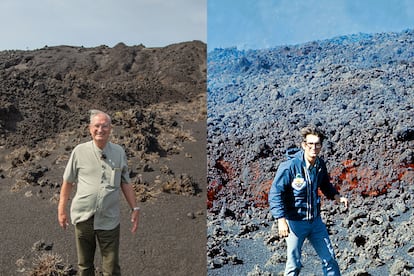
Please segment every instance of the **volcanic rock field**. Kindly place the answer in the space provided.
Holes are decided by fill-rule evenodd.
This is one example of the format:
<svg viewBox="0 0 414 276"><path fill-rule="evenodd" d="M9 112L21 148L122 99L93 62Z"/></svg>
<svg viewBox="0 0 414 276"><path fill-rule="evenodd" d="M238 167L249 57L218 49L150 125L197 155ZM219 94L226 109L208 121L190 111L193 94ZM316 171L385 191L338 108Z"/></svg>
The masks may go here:
<svg viewBox="0 0 414 276"><path fill-rule="evenodd" d="M327 225L340 267L343 275L414 275L414 269L414 105L414 30L406 30L398 33L356 34L297 45L281 46L269 49L240 50L236 48L216 49L208 53L207 116L208 195L207 248L208 275L282 275L286 261L284 240L279 238L268 208L267 195L278 166L285 158L286 149L300 145L299 129L308 124L320 126L328 136L321 151L331 175L331 180L343 196L348 197L350 206L347 210L322 196L322 216ZM303 249L303 275L322 275L321 263L312 247L306 242Z"/></svg>

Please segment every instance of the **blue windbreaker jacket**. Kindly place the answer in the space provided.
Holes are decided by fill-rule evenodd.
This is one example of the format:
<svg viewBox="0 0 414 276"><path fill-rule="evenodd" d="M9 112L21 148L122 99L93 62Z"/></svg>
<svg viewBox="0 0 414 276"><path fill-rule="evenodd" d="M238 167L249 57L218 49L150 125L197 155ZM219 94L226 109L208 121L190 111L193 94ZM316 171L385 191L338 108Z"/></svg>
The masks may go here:
<svg viewBox="0 0 414 276"><path fill-rule="evenodd" d="M295 154L289 160L285 161L280 164L273 182L268 196L271 213L275 219L281 218L285 218L289 220L312 220L320 215L320 199L318 195L318 187L328 199L333 199L338 192L330 182L330 178L324 161L319 157L314 165L317 171L316 176L312 177L308 172L304 158L304 152L301 150Z"/></svg>

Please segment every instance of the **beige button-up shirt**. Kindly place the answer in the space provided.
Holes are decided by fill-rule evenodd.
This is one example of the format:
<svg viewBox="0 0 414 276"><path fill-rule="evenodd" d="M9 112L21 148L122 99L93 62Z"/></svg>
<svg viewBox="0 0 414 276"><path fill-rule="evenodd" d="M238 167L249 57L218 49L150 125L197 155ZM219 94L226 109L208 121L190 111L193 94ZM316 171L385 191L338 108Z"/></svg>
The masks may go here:
<svg viewBox="0 0 414 276"><path fill-rule="evenodd" d="M72 152L64 173L63 179L70 183L77 183L77 189L71 205L71 220L73 224L84 221L94 216L94 230L110 230L115 228L120 222L120 185L130 185L130 180L125 151L121 146L108 142L103 150L99 149L92 140L78 145Z"/></svg>

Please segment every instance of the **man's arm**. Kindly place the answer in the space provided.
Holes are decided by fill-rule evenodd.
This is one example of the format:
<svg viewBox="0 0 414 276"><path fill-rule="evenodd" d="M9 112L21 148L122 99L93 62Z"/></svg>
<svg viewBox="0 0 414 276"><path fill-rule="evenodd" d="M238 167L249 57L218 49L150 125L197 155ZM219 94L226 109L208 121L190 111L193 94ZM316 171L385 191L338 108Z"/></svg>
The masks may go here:
<svg viewBox="0 0 414 276"><path fill-rule="evenodd" d="M268 199L271 215L276 219L282 218L286 216L285 212L286 204L283 198L283 194L285 193L285 183L289 183L290 179L289 178L289 172L288 167L283 162L279 167L273 180L270 191L269 192Z"/></svg>
<svg viewBox="0 0 414 276"><path fill-rule="evenodd" d="M334 187L330 181L330 177L325 164L323 162L323 167L322 169L324 174L322 183L321 184L320 188L322 192L328 199L332 199L336 201L338 203L344 203L345 208L349 207L348 206L348 199L345 197L340 196L338 190Z"/></svg>
<svg viewBox="0 0 414 276"><path fill-rule="evenodd" d="M285 210L286 206L283 198L283 194L285 191L285 183L289 183L290 179L289 178L289 172L288 168L282 163L279 167L275 177L272 183L268 198L269 200L270 210L273 216L278 222L278 233L281 238L287 237L289 233L289 228L285 216Z"/></svg>
<svg viewBox="0 0 414 276"><path fill-rule="evenodd" d="M122 191L132 211L131 216L131 221L132 225L131 232L134 233L137 231L139 219L139 209L135 210L133 209L137 207L136 202L135 192L133 189L132 184L126 183L122 183L121 186Z"/></svg>
<svg viewBox="0 0 414 276"><path fill-rule="evenodd" d="M58 204L58 221L60 225L63 229L66 229L69 223L69 220L67 214L67 204L69 200L73 185L73 183L68 182L64 180L61 187L59 203Z"/></svg>

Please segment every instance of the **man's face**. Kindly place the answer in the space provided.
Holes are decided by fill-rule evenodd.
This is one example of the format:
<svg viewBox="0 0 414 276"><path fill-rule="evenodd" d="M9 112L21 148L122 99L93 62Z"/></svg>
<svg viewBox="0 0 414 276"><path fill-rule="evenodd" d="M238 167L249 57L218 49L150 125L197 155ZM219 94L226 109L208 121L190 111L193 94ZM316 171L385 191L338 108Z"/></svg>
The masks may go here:
<svg viewBox="0 0 414 276"><path fill-rule="evenodd" d="M93 118L91 123L89 126L90 133L94 141L98 144L104 144L108 141L111 131L112 127L109 122L108 118L103 114L98 114Z"/></svg>
<svg viewBox="0 0 414 276"><path fill-rule="evenodd" d="M321 150L321 142L319 137L315 135L310 134L308 135L307 135L305 140L306 141L302 142L302 147L304 150L305 154L305 158L309 161L314 161L319 154Z"/></svg>

